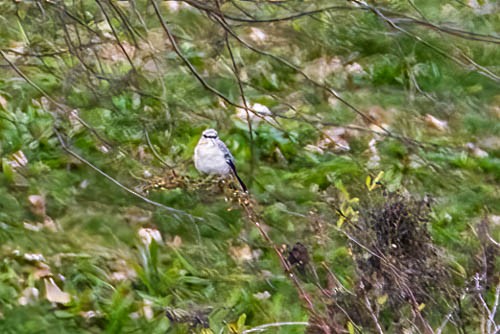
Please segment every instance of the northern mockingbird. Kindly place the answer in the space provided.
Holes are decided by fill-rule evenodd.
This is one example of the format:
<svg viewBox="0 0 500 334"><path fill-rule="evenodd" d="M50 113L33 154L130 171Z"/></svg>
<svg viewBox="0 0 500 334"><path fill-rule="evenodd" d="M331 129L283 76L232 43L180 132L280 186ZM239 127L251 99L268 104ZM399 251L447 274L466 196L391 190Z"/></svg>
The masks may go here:
<svg viewBox="0 0 500 334"><path fill-rule="evenodd" d="M204 131L194 151L194 160L195 166L198 171L206 174L227 175L233 173L239 182L244 192L246 192L247 188L243 181L240 178L237 173L233 157L226 145L219 139L217 131L213 129L208 129Z"/></svg>

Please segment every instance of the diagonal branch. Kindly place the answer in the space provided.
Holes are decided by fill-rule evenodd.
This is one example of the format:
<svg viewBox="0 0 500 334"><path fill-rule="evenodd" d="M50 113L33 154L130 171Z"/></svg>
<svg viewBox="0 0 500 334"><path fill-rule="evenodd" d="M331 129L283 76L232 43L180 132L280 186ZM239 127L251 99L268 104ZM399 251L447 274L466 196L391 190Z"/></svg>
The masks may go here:
<svg viewBox="0 0 500 334"><path fill-rule="evenodd" d="M49 101L63 110L65 110L67 107L60 103L55 100L39 86L28 77L25 73L21 71L17 65L12 62L2 50L0 50L0 54L13 70L27 82L31 86L45 97ZM76 114L73 114L72 117L76 118L78 121L80 123L86 128L103 143L110 147L112 146L92 127L88 124L80 117Z"/></svg>
<svg viewBox="0 0 500 334"><path fill-rule="evenodd" d="M160 21L161 25L173 47L176 54L180 57L182 61L201 84L204 88L216 95L233 107L240 108L250 111L260 118L263 118L257 111L251 108L243 106L239 104L234 102L222 93L208 83L206 81L198 72L194 66L191 63L184 55L177 44L173 35L165 20L163 18L155 1L156 0L151 0L156 15Z"/></svg>
<svg viewBox="0 0 500 334"><path fill-rule="evenodd" d="M232 101L222 93L215 88L208 84L201 76L194 67L184 55L180 49L171 31L166 22L163 18L155 1L156 0L151 0L155 13L159 20L163 29L164 30L176 53L181 59L184 64L188 67L191 72L202 85L206 89L218 96L226 102L236 107L242 107Z"/></svg>
<svg viewBox="0 0 500 334"><path fill-rule="evenodd" d="M411 37L442 56L462 66L472 65L478 73L496 82L500 82L500 77L486 68L474 62L469 58L465 57L469 64L465 63L460 59L437 47L431 44L427 41L403 28L398 25L396 20L390 18L384 14L381 10L376 7L369 5L363 1L355 0L349 0L359 5L369 9L377 16L384 21L390 26L396 30L401 32Z"/></svg>
<svg viewBox="0 0 500 334"><path fill-rule="evenodd" d="M193 220L203 221L203 218L194 216L184 211L170 207L152 200L140 194L124 185L114 178L93 164L71 149L63 139L61 134L58 130L54 128L54 131L60 143L63 150L80 161L93 169L110 181L119 187L131 194L147 203L160 208L172 214L177 215L185 216Z"/></svg>
<svg viewBox="0 0 500 334"><path fill-rule="evenodd" d="M298 73L302 76L309 82L315 86L324 90L330 94L342 103L352 111L362 117L364 121L371 122L372 118L365 114L360 110L339 95L335 90L328 86L320 83L314 80L301 69L287 60L279 56L273 54L266 51L261 50L245 41L224 22L221 18L216 15L211 15L224 29L240 43L244 46L252 51L263 55L271 58L288 67L292 69ZM382 126L378 125L378 126L385 134L390 132Z"/></svg>
<svg viewBox="0 0 500 334"><path fill-rule="evenodd" d="M132 69L136 74L138 72L137 71L133 62L125 48L120 40L115 28L114 27L109 17L107 12L104 8L102 4L99 0L96 0L96 1L100 8L106 20L106 21L110 27L114 37L116 41L123 53L126 57Z"/></svg>

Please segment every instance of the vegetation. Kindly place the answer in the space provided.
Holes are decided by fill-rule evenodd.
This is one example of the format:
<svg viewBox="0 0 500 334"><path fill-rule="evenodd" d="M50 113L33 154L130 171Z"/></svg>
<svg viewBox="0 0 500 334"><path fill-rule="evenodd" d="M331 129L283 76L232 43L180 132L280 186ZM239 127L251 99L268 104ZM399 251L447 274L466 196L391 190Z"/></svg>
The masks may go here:
<svg viewBox="0 0 500 334"><path fill-rule="evenodd" d="M0 5L0 157L0 333L367 333L499 333L500 147L500 36L500 6L494 1L333 0L300 1L103 1L1 1ZM192 163L193 150L203 129L215 127L235 157L239 173L251 190L244 194L233 180L213 178L198 174Z"/></svg>

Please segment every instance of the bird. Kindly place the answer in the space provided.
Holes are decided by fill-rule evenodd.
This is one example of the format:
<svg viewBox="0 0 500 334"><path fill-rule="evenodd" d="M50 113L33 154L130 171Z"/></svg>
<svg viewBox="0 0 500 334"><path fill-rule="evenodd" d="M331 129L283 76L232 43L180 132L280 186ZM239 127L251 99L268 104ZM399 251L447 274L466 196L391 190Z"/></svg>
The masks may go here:
<svg viewBox="0 0 500 334"><path fill-rule="evenodd" d="M201 173L215 175L227 175L231 173L235 176L244 192L247 192L247 187L237 173L234 158L229 150L222 140L219 139L217 131L213 129L207 129L203 131L201 136L194 151L194 156L193 158L196 169Z"/></svg>

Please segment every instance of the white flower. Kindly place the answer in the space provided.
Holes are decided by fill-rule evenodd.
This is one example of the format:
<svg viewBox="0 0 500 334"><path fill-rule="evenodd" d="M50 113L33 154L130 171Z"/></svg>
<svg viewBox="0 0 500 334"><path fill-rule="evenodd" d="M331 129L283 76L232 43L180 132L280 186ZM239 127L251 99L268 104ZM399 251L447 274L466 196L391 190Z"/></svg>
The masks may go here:
<svg viewBox="0 0 500 334"><path fill-rule="evenodd" d="M149 246L152 242L154 239L158 244L162 243L162 238L161 234L157 229L153 228L141 228L138 232L139 237L144 245Z"/></svg>

